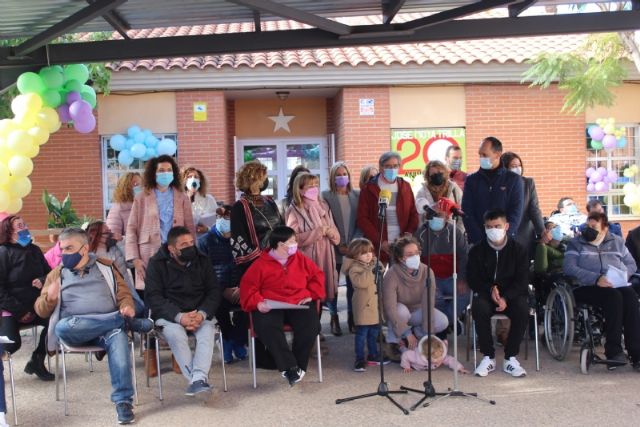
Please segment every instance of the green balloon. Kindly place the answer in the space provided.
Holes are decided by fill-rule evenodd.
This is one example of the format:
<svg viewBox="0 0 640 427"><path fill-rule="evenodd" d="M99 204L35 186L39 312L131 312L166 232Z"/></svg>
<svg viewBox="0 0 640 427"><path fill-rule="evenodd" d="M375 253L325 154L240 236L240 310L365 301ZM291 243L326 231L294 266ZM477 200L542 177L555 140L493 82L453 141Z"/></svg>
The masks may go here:
<svg viewBox="0 0 640 427"><path fill-rule="evenodd" d="M83 84L88 80L89 76L89 71L87 66L83 64L71 64L64 67L64 73L65 81L76 80Z"/></svg>
<svg viewBox="0 0 640 427"><path fill-rule="evenodd" d="M43 81L46 87L50 89L57 89L61 87L64 82L64 78L63 74L53 67L45 67L40 70L39 74Z"/></svg>
<svg viewBox="0 0 640 427"><path fill-rule="evenodd" d="M42 93L41 96L44 104L54 109L58 107L62 103L62 99L60 94L58 90L54 89L48 89Z"/></svg>
<svg viewBox="0 0 640 427"><path fill-rule="evenodd" d="M92 108L95 108L97 104L97 100L95 90L91 87L87 85L83 85L81 90L80 92L82 99L86 101L90 104L91 104Z"/></svg>
<svg viewBox="0 0 640 427"><path fill-rule="evenodd" d="M75 80L70 80L66 82L64 88L67 92L71 92L75 91L76 92L80 92L82 87L82 83L77 80L73 79Z"/></svg>
<svg viewBox="0 0 640 427"><path fill-rule="evenodd" d="M49 68L51 68L60 73L63 74L64 70L64 68L60 65L54 65Z"/></svg>
<svg viewBox="0 0 640 427"><path fill-rule="evenodd" d="M17 84L18 89L21 94L31 93L35 93L39 94L45 91L46 87L42 79L38 74L31 72L25 72L18 77Z"/></svg>
<svg viewBox="0 0 640 427"><path fill-rule="evenodd" d="M603 145L602 142L594 140L592 140L590 145L592 149L597 150L603 149Z"/></svg>

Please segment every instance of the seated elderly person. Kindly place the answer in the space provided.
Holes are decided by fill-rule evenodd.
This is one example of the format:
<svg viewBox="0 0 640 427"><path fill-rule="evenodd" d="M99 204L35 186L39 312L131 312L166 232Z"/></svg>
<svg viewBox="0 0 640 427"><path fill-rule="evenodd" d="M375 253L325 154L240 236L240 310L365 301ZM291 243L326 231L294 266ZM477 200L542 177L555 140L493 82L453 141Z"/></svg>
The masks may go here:
<svg viewBox="0 0 640 427"><path fill-rule="evenodd" d="M215 327L212 319L220 303L221 292L209 259L199 252L195 244L195 238L188 228L181 226L175 226L168 232L167 241L149 261L146 272L145 283L145 300L157 325L170 347L183 375L190 382L185 393L189 397L212 389L207 380L213 356ZM188 336L191 332L196 337L196 346L194 354L190 350Z"/></svg>
<svg viewBox="0 0 640 427"><path fill-rule="evenodd" d="M548 220L561 227L564 236L573 237L577 234L578 227L586 221L586 215L579 212L578 208L574 200L569 197L562 197L557 204L557 211L551 215L550 219Z"/></svg>
<svg viewBox="0 0 640 427"><path fill-rule="evenodd" d="M588 226L582 234L569 242L564 261L564 273L576 278L579 287L573 291L576 301L602 308L604 314L605 336L605 355L608 361L615 362L609 365L609 370L627 362L627 357L623 351L622 342L623 333L628 357L636 371L640 372L640 312L637 294L626 283L636 271L636 264L621 238L609 232L609 225L606 213L592 212L587 219ZM612 268L620 270L626 275L617 283L612 283L612 275L608 274Z"/></svg>
<svg viewBox="0 0 640 427"><path fill-rule="evenodd" d="M251 313L255 332L270 352L278 369L291 386L300 381L305 375L312 346L319 332L319 317L316 308L316 301L322 301L325 297L325 282L324 273L308 258L299 252L295 232L291 227L279 226L274 228L269 237L269 246L251 266L243 276L240 285L240 302L243 310ZM305 306L309 309L287 309L273 308L270 301ZM290 325L293 331L293 348L289 349L283 328L284 324Z"/></svg>
<svg viewBox="0 0 640 427"><path fill-rule="evenodd" d="M134 303L129 289L121 275L113 266L110 260L99 258L89 251L87 234L81 228L67 228L58 236L62 253L62 264L48 274L40 295L35 303L35 312L42 318L50 317L47 347L53 353L57 348L58 339L69 345L91 345L103 347L108 355L109 366L112 388L111 400L116 404L117 417L120 424L134 423L132 400L134 393L131 368L131 358L127 335L125 331L125 318L132 318L135 314Z"/></svg>
<svg viewBox="0 0 640 427"><path fill-rule="evenodd" d="M601 200L595 198L591 198L586 205L587 215L588 215L592 212L598 212L606 214L607 213L603 205ZM609 232L616 235L622 237L622 232L621 225L618 223L609 222ZM582 233L587 226L586 222L579 226L579 232Z"/></svg>
<svg viewBox="0 0 640 427"><path fill-rule="evenodd" d="M566 245L561 227L550 221L545 221L545 230L542 234L540 240L537 244L534 262L534 272L537 274L542 274L560 271L562 270L564 255L566 249Z"/></svg>

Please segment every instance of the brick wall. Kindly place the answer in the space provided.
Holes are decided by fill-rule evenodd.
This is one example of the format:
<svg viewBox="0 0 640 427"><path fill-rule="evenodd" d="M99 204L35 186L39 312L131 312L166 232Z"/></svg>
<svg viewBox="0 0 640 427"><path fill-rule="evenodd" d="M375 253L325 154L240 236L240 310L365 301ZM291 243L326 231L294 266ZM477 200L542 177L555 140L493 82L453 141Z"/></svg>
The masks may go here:
<svg viewBox="0 0 640 427"><path fill-rule="evenodd" d="M232 195L224 199L225 204L232 204L235 200L235 151L234 140L236 133L236 125L235 102L234 100L228 100L226 103L227 136L227 145L229 149L227 160L227 174L231 177L230 182L226 184L232 186L226 192Z"/></svg>
<svg viewBox="0 0 640 427"><path fill-rule="evenodd" d="M563 102L563 94L554 87L547 90L531 89L522 85L469 85L465 87L466 97L466 120L467 154L469 161L469 171L477 171L479 160L477 152L480 143L484 137L491 135L501 140L505 151L513 151L522 157L525 175L535 179L541 209L544 216L548 215L562 196L570 196L579 201L587 200L584 173L586 158L584 131L585 120L583 115L574 116L560 113Z"/></svg>

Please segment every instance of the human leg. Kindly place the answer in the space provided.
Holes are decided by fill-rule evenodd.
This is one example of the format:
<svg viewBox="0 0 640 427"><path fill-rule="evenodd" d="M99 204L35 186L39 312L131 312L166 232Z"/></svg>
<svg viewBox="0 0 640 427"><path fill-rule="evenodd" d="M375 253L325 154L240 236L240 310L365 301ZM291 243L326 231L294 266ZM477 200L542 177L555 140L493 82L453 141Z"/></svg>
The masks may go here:
<svg viewBox="0 0 640 427"><path fill-rule="evenodd" d="M291 325L293 332L293 339L292 352L295 358L298 367L306 372L310 354L313 346L319 333L318 320L318 315L315 308L315 303L311 303L308 310L286 310L285 317L285 322Z"/></svg>
<svg viewBox="0 0 640 427"><path fill-rule="evenodd" d="M192 364L191 381L192 383L198 380L202 380L207 382L213 356L214 345L215 327L214 322L205 319L194 333L196 340L196 346Z"/></svg>
<svg viewBox="0 0 640 427"><path fill-rule="evenodd" d="M368 356L371 358L375 357L377 360L378 354L378 337L381 331L380 325L372 325L366 326L367 330L367 336L366 338L367 342L367 346Z"/></svg>
<svg viewBox="0 0 640 427"><path fill-rule="evenodd" d="M6 336L15 343L11 344L3 344L3 350L13 354L18 351L21 347L22 342L21 337L19 331L19 324L16 318L11 315L6 316L0 316L0 335Z"/></svg>
<svg viewBox="0 0 640 427"><path fill-rule="evenodd" d="M472 307L472 314L478 339L479 347L482 354L493 359L495 358L495 350L493 344L493 340L491 332L491 317L494 312L494 306L493 302L487 299L474 296Z"/></svg>
<svg viewBox="0 0 640 427"><path fill-rule="evenodd" d="M411 317L411 313L406 305L401 303L397 303L396 313L396 317L399 328L402 331L400 336L397 336L393 325L389 320L386 340L388 343L392 343L396 344L400 342L400 338L410 330L411 326L409 325L409 321Z"/></svg>
<svg viewBox="0 0 640 427"><path fill-rule="evenodd" d="M88 343L116 329L120 329L124 328L124 318L117 312L111 315L98 318L93 318L78 316L70 316L58 321L55 327L55 335L69 345L80 345Z"/></svg>
<svg viewBox="0 0 640 427"><path fill-rule="evenodd" d="M158 319L155 324L161 328L161 334L167 342L178 365L184 377L190 382L192 382L192 370L193 358L191 350L189 346L187 332L183 326L177 323L169 321L165 319Z"/></svg>
<svg viewBox="0 0 640 427"><path fill-rule="evenodd" d="M412 312L410 318L408 322L413 329L415 333L417 338L421 338L427 334L427 332L423 326L423 313L421 308ZM432 321L431 328L434 333L438 333L444 331L448 327L449 323L446 315L438 309L434 308L432 314Z"/></svg>
<svg viewBox="0 0 640 427"><path fill-rule="evenodd" d="M365 342L367 337L368 327L361 325L356 325L356 331L354 341L354 345L355 355L356 361L365 360L365 356L364 352L365 346Z"/></svg>
<svg viewBox="0 0 640 427"><path fill-rule="evenodd" d="M46 355L46 340L48 332L48 326L49 320L41 318L37 315L34 321L34 326L43 326L39 339L38 344L24 370L27 374L34 374L44 381L52 381L55 379L55 375L47 371L44 362Z"/></svg>
<svg viewBox="0 0 640 427"><path fill-rule="evenodd" d="M255 311L251 313L255 332L265 346L275 362L277 369L282 372L297 366L296 359L288 345L283 329L284 323L284 312L287 310L271 310L266 313L262 313ZM315 322L310 327L319 327L319 323L316 316Z"/></svg>
<svg viewBox="0 0 640 427"><path fill-rule="evenodd" d="M596 286L583 286L574 290L574 295L577 301L592 305L601 308L603 312L605 320L604 324L605 332L605 354L608 359L618 356L623 352L622 345L623 305L622 294L613 288L604 288Z"/></svg>
<svg viewBox="0 0 640 427"><path fill-rule="evenodd" d="M635 362L640 362L640 310L638 301L638 297L633 288L629 287L618 288L618 292L622 293L623 309L623 327L624 331L625 347L631 360Z"/></svg>
<svg viewBox="0 0 640 427"><path fill-rule="evenodd" d="M505 359L517 356L519 352L519 348L528 325L528 314L529 310L527 297L518 297L507 301L507 307L504 313L511 321L510 327L505 348Z"/></svg>
<svg viewBox="0 0 640 427"><path fill-rule="evenodd" d="M116 404L123 403L131 404L134 393L133 385L130 348L128 338L123 328L113 329L113 330L102 336L98 339L99 345L103 346L107 352L109 369L112 386L111 400Z"/></svg>

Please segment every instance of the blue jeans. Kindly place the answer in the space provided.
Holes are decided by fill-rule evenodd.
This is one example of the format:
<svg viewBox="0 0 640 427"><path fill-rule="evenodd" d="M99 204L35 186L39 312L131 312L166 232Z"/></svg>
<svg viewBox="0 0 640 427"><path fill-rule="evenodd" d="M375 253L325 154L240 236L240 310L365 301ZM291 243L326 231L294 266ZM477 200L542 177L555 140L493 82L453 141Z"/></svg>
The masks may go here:
<svg viewBox="0 0 640 427"><path fill-rule="evenodd" d="M454 319L453 310L453 278L447 278L445 279L436 279L436 288L435 307L446 315L450 325L453 324ZM457 312L455 318L459 317L469 304L471 294L468 290L466 293L457 295Z"/></svg>
<svg viewBox="0 0 640 427"><path fill-rule="evenodd" d="M116 312L108 318L94 319L78 316L70 316L60 320L55 327L55 335L65 343L71 345L93 345L102 347L107 351L109 369L112 387L111 401L115 403L132 403L132 398L134 394L132 375L131 359L128 338L124 330L124 320L120 313Z"/></svg>
<svg viewBox="0 0 640 427"><path fill-rule="evenodd" d="M355 335L355 346L356 360L365 360L365 356L364 352L365 342L366 340L368 354L369 358L378 358L377 340L380 332L380 325L357 325Z"/></svg>

